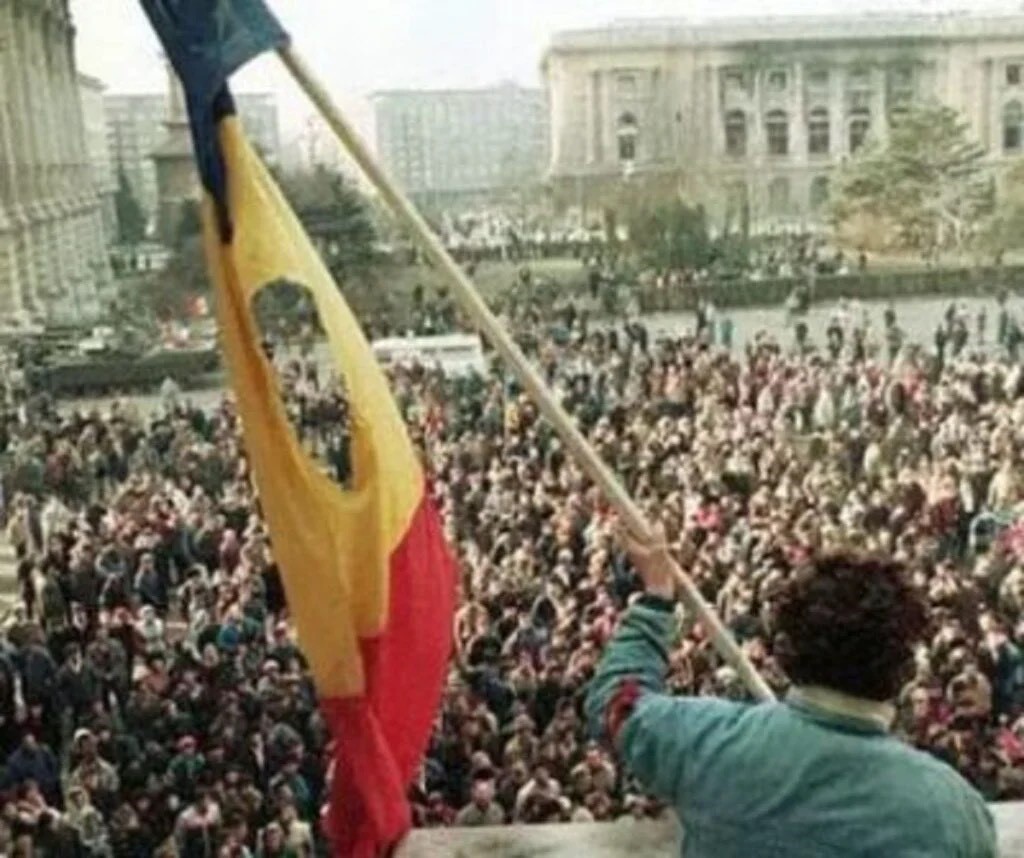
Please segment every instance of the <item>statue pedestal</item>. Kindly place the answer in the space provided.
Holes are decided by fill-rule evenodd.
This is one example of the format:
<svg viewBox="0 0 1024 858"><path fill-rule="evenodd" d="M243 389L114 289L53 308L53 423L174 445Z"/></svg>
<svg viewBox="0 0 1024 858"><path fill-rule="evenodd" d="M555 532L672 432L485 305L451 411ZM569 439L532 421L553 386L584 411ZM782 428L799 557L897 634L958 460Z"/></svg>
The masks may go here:
<svg viewBox="0 0 1024 858"><path fill-rule="evenodd" d="M623 821L609 824L574 824L471 829L433 829L414 832L398 852L397 858L581 858L679 858L679 837L676 825ZM1024 854L1024 803L992 806L1000 831L1001 858L1021 858Z"/></svg>

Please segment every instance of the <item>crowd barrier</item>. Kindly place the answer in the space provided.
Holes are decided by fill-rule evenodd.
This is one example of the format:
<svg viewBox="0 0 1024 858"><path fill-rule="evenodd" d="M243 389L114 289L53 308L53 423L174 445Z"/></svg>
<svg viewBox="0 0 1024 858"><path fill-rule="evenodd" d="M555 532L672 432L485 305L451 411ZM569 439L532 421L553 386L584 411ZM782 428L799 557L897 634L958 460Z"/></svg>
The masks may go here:
<svg viewBox="0 0 1024 858"><path fill-rule="evenodd" d="M815 302L833 302L843 298L865 300L905 300L920 297L986 295L994 296L1003 290L1013 293L1024 292L1024 266L1005 266L997 268L956 268L915 271L868 271L842 275L818 276L811 289L811 300ZM686 286L672 290L644 289L638 297L643 312L673 311L692 311L700 298L709 299L718 307L738 308L781 305L797 287L809 285L805 277L782 277L753 280L748 278L707 282L698 287Z"/></svg>

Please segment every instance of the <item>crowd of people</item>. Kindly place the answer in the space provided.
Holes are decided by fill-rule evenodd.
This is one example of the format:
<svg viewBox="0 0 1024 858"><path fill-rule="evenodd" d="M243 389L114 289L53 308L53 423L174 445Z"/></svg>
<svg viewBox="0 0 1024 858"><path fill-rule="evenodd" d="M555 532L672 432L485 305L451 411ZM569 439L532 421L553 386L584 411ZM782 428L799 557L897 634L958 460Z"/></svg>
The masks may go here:
<svg viewBox="0 0 1024 858"><path fill-rule="evenodd" d="M606 232L601 226L567 222L554 222L547 218L509 215L506 211L483 210L443 214L438 230L447 249L457 261L472 263L506 261L522 263L532 260L559 258L581 259L601 252L607 242Z"/></svg>
<svg viewBox="0 0 1024 858"><path fill-rule="evenodd" d="M9 397L0 426L7 536L17 553L19 597L0 639L0 853L16 855L150 856L307 856L320 850L327 735L288 620L286 600L252 488L231 399L203 409L176 395L149 414L130 401L90 410L29 396ZM783 582L817 552L843 546L884 553L904 563L930 598L931 627L899 703L897 733L960 770L991 800L1024 799L1024 527L1017 522L1024 508L1024 371L1004 356L965 348L938 361L925 350L899 349L891 361L851 315L839 345L807 334L797 348L762 335L735 352L705 323L699 333L659 340L641 321L607 328L568 311L554 331L526 318L519 337L582 429L648 514L691 556L690 573L771 685L781 694L788 684L773 656L772 600ZM581 697L603 647L640 585L614 539L615 516L513 381L501 371L448 377L432 366L395 367L392 387L430 471L462 578L451 669L434 737L410 797L419 826L653 819L665 814L586 732ZM351 479L344 391L313 358L275 349L295 427L340 485ZM744 696L736 674L717 659L700 624L689 623L671 653L670 686L679 693Z"/></svg>

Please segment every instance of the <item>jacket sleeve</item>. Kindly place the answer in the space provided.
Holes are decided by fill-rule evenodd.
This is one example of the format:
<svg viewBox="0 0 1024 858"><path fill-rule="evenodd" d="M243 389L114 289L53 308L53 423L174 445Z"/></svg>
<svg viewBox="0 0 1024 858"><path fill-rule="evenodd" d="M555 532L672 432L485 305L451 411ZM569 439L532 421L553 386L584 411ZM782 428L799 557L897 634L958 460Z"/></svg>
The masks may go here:
<svg viewBox="0 0 1024 858"><path fill-rule="evenodd" d="M668 662L668 649L675 630L675 619L672 604L645 595L640 602L626 613L599 666L588 690L586 701L587 717L593 734L617 747L626 766L646 787L665 799L675 799L680 771L671 723L674 719L675 701L663 693Z"/></svg>
<svg viewBox="0 0 1024 858"><path fill-rule="evenodd" d="M663 691L668 663L668 651L676 626L672 603L645 595L623 618L603 657L589 686L586 701L588 719L593 733L606 740L614 740L621 724L617 721L618 705L624 693L634 701L643 692L658 694Z"/></svg>
<svg viewBox="0 0 1024 858"><path fill-rule="evenodd" d="M732 726L745 706L712 698L675 697L664 693L669 651L676 628L673 605L647 595L625 615L589 687L585 704L592 733L615 746L625 767L653 794L681 808L695 785L717 761L715 751L731 732Z"/></svg>

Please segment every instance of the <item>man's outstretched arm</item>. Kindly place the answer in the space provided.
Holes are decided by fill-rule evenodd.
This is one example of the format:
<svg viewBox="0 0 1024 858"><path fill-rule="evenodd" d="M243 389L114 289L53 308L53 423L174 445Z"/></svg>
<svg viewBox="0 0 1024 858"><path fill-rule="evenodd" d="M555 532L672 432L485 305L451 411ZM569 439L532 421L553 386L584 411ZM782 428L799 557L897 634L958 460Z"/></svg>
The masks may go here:
<svg viewBox="0 0 1024 858"><path fill-rule="evenodd" d="M675 799L681 774L679 718L682 714L679 702L663 693L669 648L675 628L674 604L665 599L647 593L624 617L600 664L588 690L586 701L586 711L592 733L616 748L630 771L647 787L664 799Z"/></svg>
<svg viewBox="0 0 1024 858"><path fill-rule="evenodd" d="M660 530L653 545L643 544L626 533L619 535L647 591L635 606L626 613L599 666L589 690L586 704L588 717L594 733L616 747L624 763L649 791L679 807L705 762L713 757L723 727L733 724L740 707L722 700L673 697L664 693L669 648L674 644L676 572L675 566Z"/></svg>

